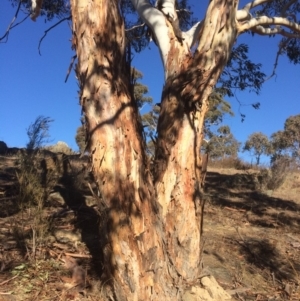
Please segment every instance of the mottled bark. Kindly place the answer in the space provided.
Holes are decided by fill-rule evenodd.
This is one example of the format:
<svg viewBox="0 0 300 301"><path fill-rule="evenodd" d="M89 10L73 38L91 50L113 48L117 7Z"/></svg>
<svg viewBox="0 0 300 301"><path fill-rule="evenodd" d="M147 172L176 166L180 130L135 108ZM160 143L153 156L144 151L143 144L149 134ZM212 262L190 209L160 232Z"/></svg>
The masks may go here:
<svg viewBox="0 0 300 301"><path fill-rule="evenodd" d="M202 166L200 150L203 137L203 130L204 118L208 108L208 98L228 60L232 47L237 35L235 14L236 8L236 2L232 0L212 0L209 5L206 16L200 34L201 38L194 53L192 53L170 32L171 49L167 61L167 77L162 96L161 111L158 124L158 140L155 159L155 185L157 193L158 201L162 208L162 217L166 232L166 242L167 252L178 273L186 282L195 282L200 273L201 251L200 245L203 220L203 211L204 203L201 184L203 180Z"/></svg>
<svg viewBox="0 0 300 301"><path fill-rule="evenodd" d="M156 208L153 186L148 167L136 105L133 99L129 83L129 73L126 66L125 53L124 25L119 13L117 0L106 1L102 0L72 0L73 32L73 45L78 55L77 75L80 86L80 102L87 121L88 149L91 153L93 174L101 192L102 197L107 206L107 220L103 222L104 226L102 239L103 247L103 259L104 269L103 274L105 285L111 287L111 297L115 300L176 300L176 288L172 286L167 267L168 262L164 253L162 224L160 221L158 208Z"/></svg>
<svg viewBox="0 0 300 301"><path fill-rule="evenodd" d="M188 46L177 39L170 23L166 20L169 27L170 49L167 58L167 78L162 97L162 106L158 127L158 141L155 160L154 184L151 178L140 127L136 103L133 99L129 81L129 71L125 61L125 46L124 25L119 13L118 0L72 0L73 34L73 46L77 53L78 63L76 70L80 88L80 103L86 118L87 128L87 143L91 156L93 173L107 208L107 219L104 223L102 242L103 246L103 257L105 284L110 286L112 292L110 298L117 300L181 300L185 290L196 283L200 273L200 242L202 226L203 202L201 187L201 162L200 151L204 118L208 105L208 97L220 74L227 60L236 35L235 26L234 2L227 0L212 0L201 33L202 37L195 53L191 53Z"/></svg>

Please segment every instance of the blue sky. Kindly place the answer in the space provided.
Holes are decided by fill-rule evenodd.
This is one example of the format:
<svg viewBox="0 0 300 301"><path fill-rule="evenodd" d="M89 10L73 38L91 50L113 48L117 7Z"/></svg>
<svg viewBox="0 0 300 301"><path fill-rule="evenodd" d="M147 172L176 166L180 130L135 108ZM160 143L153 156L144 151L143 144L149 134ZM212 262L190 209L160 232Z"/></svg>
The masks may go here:
<svg viewBox="0 0 300 301"><path fill-rule="evenodd" d="M50 127L51 145L59 141L64 141L75 150L77 150L75 139L76 130L80 123L80 108L77 95L78 89L74 73L72 72L66 84L64 80L73 54L70 45L71 32L69 23L65 22L48 33L41 45L41 57L38 52L39 41L46 29L52 25L40 18L35 23L29 19L11 31L7 43L0 43L0 89L1 93L0 102L0 139L6 142L9 147L24 147L27 141L26 129L35 119L39 115L48 116L54 120ZM240 102L247 105L239 109L247 116L243 124L238 113L239 105L235 98L228 98L236 114L234 118L226 117L224 123L230 126L234 135L240 142L244 142L251 133L260 131L269 136L273 133L283 128L284 121L291 115L300 114L300 67L289 63L287 59L282 56L277 69L277 76L266 82L259 96L253 93L243 92L237 92L236 96ZM149 86L150 95L154 98L154 103L159 102L163 83L163 70L156 46L152 43L142 54L135 54L133 65L144 74L143 83ZM238 39L237 43L244 42L250 45L250 56L254 62L259 62L263 64L263 70L267 75L272 72L278 40L266 37L254 36L246 34ZM15 12L8 0L2 0L0 10L0 37L4 34ZM204 11L199 9L198 1L194 0L195 16L203 17ZM258 110L254 110L250 103L260 102L262 107ZM241 154L241 157L248 158L246 154Z"/></svg>

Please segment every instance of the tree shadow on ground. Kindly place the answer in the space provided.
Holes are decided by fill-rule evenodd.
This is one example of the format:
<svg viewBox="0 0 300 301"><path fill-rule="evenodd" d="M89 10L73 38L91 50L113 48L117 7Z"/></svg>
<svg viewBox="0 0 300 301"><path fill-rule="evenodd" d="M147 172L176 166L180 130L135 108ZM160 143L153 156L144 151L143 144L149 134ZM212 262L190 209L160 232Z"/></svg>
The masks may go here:
<svg viewBox="0 0 300 301"><path fill-rule="evenodd" d="M18 201L16 196L17 188L15 184L16 182L16 169L12 167L7 167L5 168L1 166L0 173L0 218L11 216L19 212L20 209L18 205Z"/></svg>
<svg viewBox="0 0 300 301"><path fill-rule="evenodd" d="M104 242L102 232L102 226L105 213L105 209L100 212L95 208L98 206L87 206L86 201L86 195L91 194L91 191L84 188L78 189L76 183L76 177L69 174L64 174L60 179L58 183L54 188L53 192L58 192L63 198L67 206L74 211L75 215L74 225L75 229L79 230L81 234L81 239L88 249L91 255L90 272L97 277L101 277L103 270L103 255L102 251Z"/></svg>
<svg viewBox="0 0 300 301"><path fill-rule="evenodd" d="M255 190L255 184L251 174L242 174L238 173L233 175L220 174L216 172L208 172L206 186L206 196L209 201L206 213L211 221L207 225L207 237L212 243L206 248L209 260L216 260L221 266L225 266L234 276L235 270L230 269L230 266L240 265L241 270L247 270L247 281L251 282L251 275L262 275L268 285L275 287L283 282L290 281L295 282L299 281L300 265L298 248L300 220L300 206L294 201L273 197ZM219 224L226 225L223 231L221 227L215 227ZM211 262L212 266L217 263Z"/></svg>
<svg viewBox="0 0 300 301"><path fill-rule="evenodd" d="M252 214L252 217L248 219L249 223L259 226L266 227L289 226L293 230L298 231L300 224L300 205L292 201L274 197L255 190L255 186L252 174L236 174L232 175L220 174L216 172L209 172L207 176L206 190L211 197L213 203L220 206L232 208L245 211Z"/></svg>
<svg viewBox="0 0 300 301"><path fill-rule="evenodd" d="M288 280L297 279L298 276L296 271L300 271L300 263L291 259L285 261L275 244L270 241L266 239L249 239L249 238L239 242L240 248L240 252L248 262L254 265L262 271L270 271L269 277L274 281L277 279L281 281L282 280Z"/></svg>

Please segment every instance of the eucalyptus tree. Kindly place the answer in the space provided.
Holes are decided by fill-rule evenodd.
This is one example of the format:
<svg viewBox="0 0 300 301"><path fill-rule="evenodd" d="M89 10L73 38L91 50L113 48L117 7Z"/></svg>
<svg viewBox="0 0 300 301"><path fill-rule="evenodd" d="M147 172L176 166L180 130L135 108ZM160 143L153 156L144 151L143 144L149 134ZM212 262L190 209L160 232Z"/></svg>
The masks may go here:
<svg viewBox="0 0 300 301"><path fill-rule="evenodd" d="M271 135L271 141L274 153L274 158L283 154L287 155L291 155L299 164L300 160L300 115L294 115L287 118L284 125L284 129L275 133Z"/></svg>
<svg viewBox="0 0 300 301"><path fill-rule="evenodd" d="M255 132L249 136L243 148L243 151L248 151L253 154L256 160L257 167L260 163L260 159L262 155L269 155L272 153L272 149L271 144L267 136L264 134L260 132Z"/></svg>
<svg viewBox="0 0 300 301"><path fill-rule="evenodd" d="M240 8L237 0L208 0L205 18L188 28L186 1L160 0L155 3L149 0L134 0L130 2L123 0L70 0L73 31L72 46L77 55L76 73L80 89L80 102L86 119L87 131L87 148L91 153L92 170L107 208L107 219L104 223L102 247L104 267L103 273L107 278L105 284L111 288L107 297L114 300L182 300L185 294L199 279L201 271L201 239L204 203L201 184L201 158L200 154L205 116L209 108L209 97L218 82L231 94L231 87L243 89L259 89L263 80L260 65L251 63L247 58L247 45L234 46L239 36L248 32L268 36L281 36L278 56L285 53L293 63L300 63L300 50L299 1L259 0L250 1ZM137 104L134 100L130 77L130 50L127 46L129 36L140 37L137 33L151 36L159 49L164 69L165 84L163 88L157 130L153 169L149 166ZM124 17L134 7L138 14L137 24L125 32ZM32 0L33 9L32 18L36 18L39 12L48 13L41 5L42 0ZM45 0L44 5L62 5L61 14L67 6L64 0L57 1ZM133 47L138 48L144 44L129 40ZM18 2L27 5L30 0ZM130 17L125 23L132 23Z"/></svg>
<svg viewBox="0 0 300 301"><path fill-rule="evenodd" d="M217 130L215 135L214 133L209 140L203 145L205 152L209 153L210 158L215 159L224 159L227 157L237 158L239 149L240 148L240 144L236 139L233 134L232 134L229 126L223 125L224 126L220 126Z"/></svg>

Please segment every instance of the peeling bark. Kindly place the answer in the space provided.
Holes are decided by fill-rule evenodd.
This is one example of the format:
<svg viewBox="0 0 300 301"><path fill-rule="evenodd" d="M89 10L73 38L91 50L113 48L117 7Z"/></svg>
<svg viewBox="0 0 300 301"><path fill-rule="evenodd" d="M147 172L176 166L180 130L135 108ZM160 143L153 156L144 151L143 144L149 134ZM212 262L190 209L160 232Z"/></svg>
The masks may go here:
<svg viewBox="0 0 300 301"><path fill-rule="evenodd" d="M80 85L80 102L87 121L87 140L92 162L92 170L104 201L107 206L107 220L103 222L103 247L102 254L104 265L103 276L111 288L114 300L181 300L184 292L197 282L201 268L200 240L202 228L203 202L201 182L203 176L200 149L203 136L202 131L205 113L208 109L208 98L228 58L236 33L235 26L234 1L211 1L206 19L193 30L196 35L201 37L196 52L192 55L188 41L183 43L177 39L173 26L164 15L158 11L157 17L167 36L168 48L163 48L166 77L158 126L158 141L155 160L154 184L150 175L137 110L129 83L129 74L125 60L124 25L119 13L117 0L110 1L98 0L72 0L73 32L73 46L76 50L78 58L77 75ZM146 0L138 2L144 4L148 8Z"/></svg>
<svg viewBox="0 0 300 301"><path fill-rule="evenodd" d="M176 294L177 289L171 285L172 281L168 272L166 256L164 251L163 232L147 161L140 127L136 104L133 99L129 83L129 73L126 68L125 55L124 24L119 14L118 1L86 0L71 0L72 7L74 43L78 58L77 73L81 91L80 100L87 123L88 147L91 154L93 173L107 207L107 220L103 221L102 238L103 250L99 250L102 254L104 267L103 274L104 283L110 286L113 300L177 300Z"/></svg>
<svg viewBox="0 0 300 301"><path fill-rule="evenodd" d="M299 38L300 25L286 18L287 9L295 2L290 1L284 5L279 17L262 16L253 18L250 10L271 0L254 0L237 12L238 0L210 0L204 20L194 25L188 32L180 33L174 0L160 0L158 9L152 6L148 0L131 0L140 16L152 30L159 48L165 71L165 84L162 95L161 110L158 123L158 133L153 174L149 170L138 112L130 84L130 70L125 61L125 42L124 25L119 10L119 0L71 0L73 27L72 47L76 50L78 61L76 72L80 88L80 103L86 119L87 129L87 147L91 154L92 170L106 207L106 218L102 223L101 253L103 262L102 278L107 300L125 301L148 300L157 301L202 300L227 300L231 296L219 295L220 289L213 293L208 283L217 286L212 276L200 278L201 266L201 239L204 203L202 190L205 178L208 156L202 161L200 152L203 135L204 118L209 106L208 99L228 60L235 40L239 34L246 30L263 34L278 34L291 38ZM34 21L41 11L42 0L31 0L32 10L31 17ZM277 25L271 29L266 25Z"/></svg>
<svg viewBox="0 0 300 301"><path fill-rule="evenodd" d="M158 139L155 160L155 184L158 201L162 208L162 217L166 232L166 242L167 252L178 274L188 283L195 282L200 273L201 251L200 245L202 228L204 203L201 184L205 175L202 171L202 164L200 152L203 135L204 118L208 108L208 99L229 57L234 42L237 36L236 21L236 2L225 0L218 1L212 0L209 5L206 17L201 26L201 37L197 49L193 54L173 37L174 33L170 29L169 36L171 45L167 60L166 68L167 80L162 94L161 111L158 123Z"/></svg>

